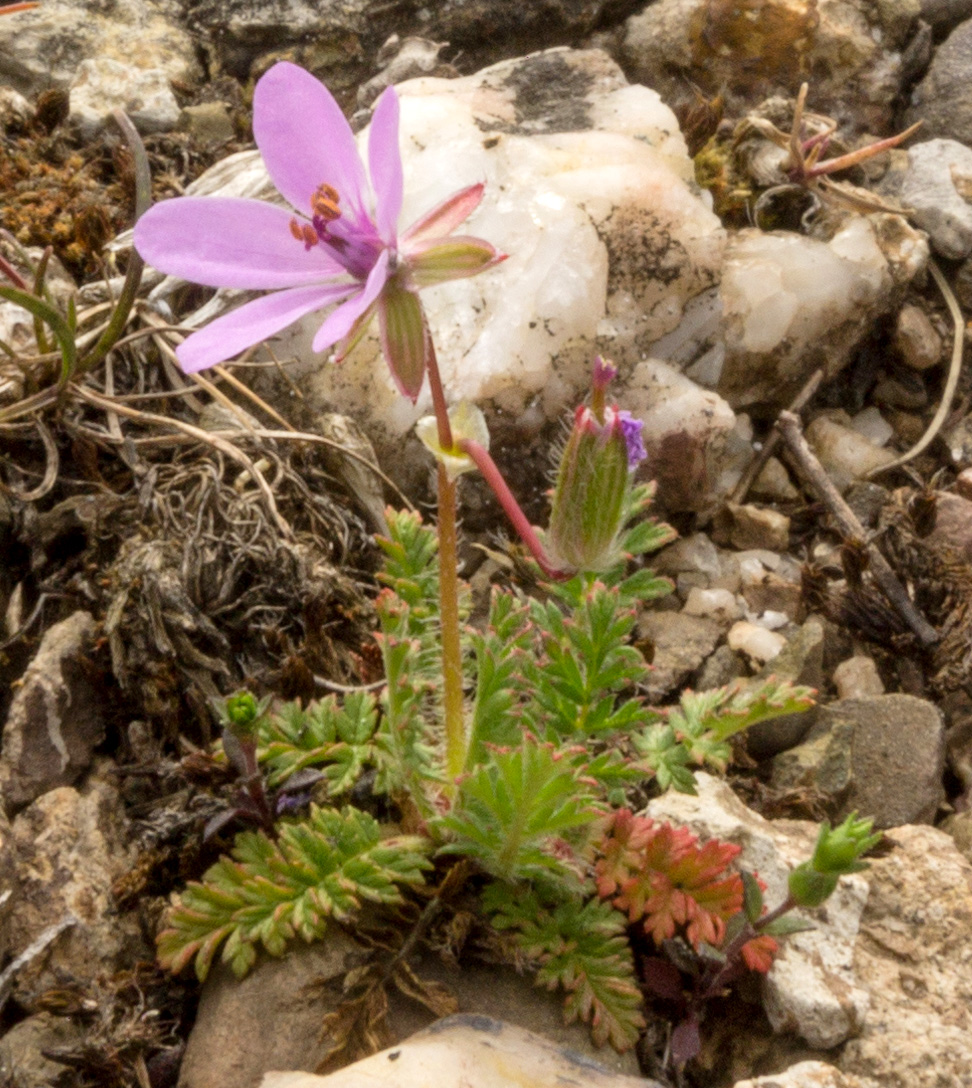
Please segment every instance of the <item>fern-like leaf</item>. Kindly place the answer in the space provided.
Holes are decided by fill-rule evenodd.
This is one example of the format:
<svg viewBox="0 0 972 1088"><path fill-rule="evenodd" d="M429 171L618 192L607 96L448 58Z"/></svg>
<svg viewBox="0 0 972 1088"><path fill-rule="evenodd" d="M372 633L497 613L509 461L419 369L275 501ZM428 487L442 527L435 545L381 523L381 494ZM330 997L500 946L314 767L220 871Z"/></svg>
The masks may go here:
<svg viewBox="0 0 972 1088"><path fill-rule="evenodd" d="M607 904L596 900L569 899L552 906L544 905L530 889L494 884L484 894L484 906L495 928L515 931L519 945L538 964L537 985L566 990L565 1017L568 1023L576 1019L589 1023L596 1045L608 1042L621 1052L633 1046L645 1024L642 1014L642 996L635 979L632 953L626 939L623 917Z"/></svg>
<svg viewBox="0 0 972 1088"><path fill-rule="evenodd" d="M393 904L402 901L401 886L420 884L431 865L426 856L430 844L423 838L405 835L382 840L379 825L372 817L349 806L340 811L312 806L309 815L301 821L281 824L276 842L259 831L238 834L231 857L223 857L206 872L202 882L191 882L174 901L157 944L161 964L177 972L194 960L197 977L205 980L218 947L225 940L222 957L240 978L253 965L259 944L271 955L281 955L295 935L309 942L322 936L328 918L348 919L366 902Z"/></svg>
<svg viewBox="0 0 972 1088"><path fill-rule="evenodd" d="M377 706L374 696L364 692L351 692L340 705L333 695L310 705L304 710L297 702L285 704L272 714L266 715L260 720L257 738L257 758L267 771L267 785L272 788L280 786L297 771L307 767L320 767L327 781L330 795L336 796L350 789L365 767L375 759L372 740L377 725Z"/></svg>
<svg viewBox="0 0 972 1088"><path fill-rule="evenodd" d="M629 922L639 922L658 945L681 931L696 949L703 942L717 947L723 940L727 920L743 909L744 885L738 873L725 873L729 863L741 852L737 845L712 840L699 847L697 838L685 828L674 828L668 824L658 825L623 808L615 812L611 828L602 845L596 868L598 893L628 915Z"/></svg>
<svg viewBox="0 0 972 1088"><path fill-rule="evenodd" d="M458 799L452 811L434 821L439 832L453 839L442 851L475 858L490 873L508 882L536 880L576 887L583 855L602 807L595 800L594 783L583 778L581 770L551 744L541 744L527 734L518 748L496 751L490 762L476 768L460 782Z"/></svg>

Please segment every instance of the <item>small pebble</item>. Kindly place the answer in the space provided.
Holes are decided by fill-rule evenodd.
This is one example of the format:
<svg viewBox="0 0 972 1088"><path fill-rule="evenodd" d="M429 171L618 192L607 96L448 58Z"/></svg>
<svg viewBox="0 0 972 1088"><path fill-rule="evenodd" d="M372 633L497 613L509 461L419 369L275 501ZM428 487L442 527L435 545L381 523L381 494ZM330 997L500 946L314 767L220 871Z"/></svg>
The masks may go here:
<svg viewBox="0 0 972 1088"><path fill-rule="evenodd" d="M972 468L966 468L957 476L955 484L956 491L961 497L972 500Z"/></svg>
<svg viewBox="0 0 972 1088"><path fill-rule="evenodd" d="M859 698L884 694L885 688L873 659L865 655L857 655L842 662L834 669L833 678L839 699Z"/></svg>
<svg viewBox="0 0 972 1088"><path fill-rule="evenodd" d="M894 429L884 418L878 408L870 405L852 418L851 425L854 430L879 447L885 446L894 434Z"/></svg>
<svg viewBox="0 0 972 1088"><path fill-rule="evenodd" d="M690 615L707 616L720 621L730 621L738 619L741 613L740 607L735 595L726 589L717 588L711 589L703 589L696 587L689 592L683 611Z"/></svg>
<svg viewBox="0 0 972 1088"><path fill-rule="evenodd" d="M741 652L758 664L764 664L777 656L786 644L786 639L778 633L758 624L747 621L738 621L728 632L727 641L730 649Z"/></svg>
<svg viewBox="0 0 972 1088"><path fill-rule="evenodd" d="M942 339L928 316L922 308L913 304L905 304L899 313L893 339L893 344L900 356L903 363L914 370L922 371L938 365L941 360L942 350Z"/></svg>
<svg viewBox="0 0 972 1088"><path fill-rule="evenodd" d="M764 549L774 551L785 551L789 545L790 519L778 511L749 504L740 505L729 503L727 508L731 521L729 528L729 539L732 545L740 550L753 549Z"/></svg>

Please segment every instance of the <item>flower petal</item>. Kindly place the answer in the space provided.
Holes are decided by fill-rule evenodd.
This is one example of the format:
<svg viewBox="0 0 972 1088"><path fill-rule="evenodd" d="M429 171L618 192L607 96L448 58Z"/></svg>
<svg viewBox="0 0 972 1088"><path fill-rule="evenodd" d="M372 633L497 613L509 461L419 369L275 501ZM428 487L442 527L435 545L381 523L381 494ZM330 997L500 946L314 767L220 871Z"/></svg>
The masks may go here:
<svg viewBox="0 0 972 1088"><path fill-rule="evenodd" d="M402 243L415 243L448 234L468 218L477 207L481 201L485 187L483 183L477 183L455 193L431 210L410 226L400 239Z"/></svg>
<svg viewBox="0 0 972 1088"><path fill-rule="evenodd" d="M506 255L484 240L468 236L455 235L409 245L406 260L411 270L414 284L420 288L460 278L470 277L506 259Z"/></svg>
<svg viewBox="0 0 972 1088"><path fill-rule="evenodd" d="M160 271L208 286L259 290L319 283L345 270L321 245L308 250L290 234L291 213L266 202L243 198L179 197L154 205L136 222L133 241L141 257Z"/></svg>
<svg viewBox="0 0 972 1088"><path fill-rule="evenodd" d="M387 245L394 245L397 233L397 224L402 205L403 191L403 174L399 143L399 103L394 87L389 86L380 97L374 111L368 139L369 168L376 201L375 222L380 236Z"/></svg>
<svg viewBox="0 0 972 1088"><path fill-rule="evenodd" d="M275 334L306 314L339 300L355 288L345 285L321 285L281 291L258 298L211 322L199 331L192 334L175 350L183 371L192 373L228 360L241 351Z"/></svg>
<svg viewBox="0 0 972 1088"><path fill-rule="evenodd" d="M375 301L386 286L388 271L389 254L386 249L380 255L374 265L363 288L330 314L316 334L312 346L315 352L323 351L349 334L358 319Z"/></svg>
<svg viewBox="0 0 972 1088"><path fill-rule="evenodd" d="M383 349L393 377L400 391L414 402L422 387L426 364L428 333L424 312L417 292L402 287L390 280L380 298L378 306Z"/></svg>
<svg viewBox="0 0 972 1088"><path fill-rule="evenodd" d="M368 183L352 132L338 104L324 86L306 70L288 62L278 62L262 76L255 87L253 123L254 137L275 186L294 207L309 214L311 198L322 184L329 184L338 191L342 205L360 216L365 215L368 202Z"/></svg>

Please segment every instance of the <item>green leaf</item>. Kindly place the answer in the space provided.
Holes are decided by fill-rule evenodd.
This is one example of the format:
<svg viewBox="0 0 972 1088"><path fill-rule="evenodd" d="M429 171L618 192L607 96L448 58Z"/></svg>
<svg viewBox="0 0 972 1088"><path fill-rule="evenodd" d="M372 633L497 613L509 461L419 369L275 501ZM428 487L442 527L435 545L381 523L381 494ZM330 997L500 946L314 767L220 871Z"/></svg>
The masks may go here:
<svg viewBox="0 0 972 1088"><path fill-rule="evenodd" d="M77 367L77 351L74 334L69 324L56 308L43 299L31 293L14 287L0 286L0 296L22 307L49 327L59 346L61 354L61 369L60 384L64 385L70 380Z"/></svg>
<svg viewBox="0 0 972 1088"><path fill-rule="evenodd" d="M775 937L789 935L816 929L815 925L810 921L791 914L786 914L759 928L759 933Z"/></svg>
<svg viewBox="0 0 972 1088"><path fill-rule="evenodd" d="M224 942L222 958L241 976L253 965L259 944L271 955L280 955L296 934L309 941L322 936L328 918L348 919L366 902L401 903L401 887L423 883L423 872L432 867L426 856L430 846L426 839L409 835L382 840L379 825L371 816L350 807L340 810L311 807L309 816L301 821L281 824L276 842L259 831L238 834L231 857L222 857L206 872L202 882L191 882L172 904L157 944L161 964L177 971L194 958L197 977L204 981L217 948Z"/></svg>
<svg viewBox="0 0 972 1088"><path fill-rule="evenodd" d="M599 1046L607 1042L622 1052L635 1044L644 1026L642 995L635 979L633 957L625 935L624 917L606 903L573 898L551 906L543 903L531 889L506 885L491 885L484 894L484 907L496 928L516 931L518 942L529 957L538 963L537 984L566 990L565 1011L567 1022L579 1019L590 1024L594 1042Z"/></svg>
<svg viewBox="0 0 972 1088"><path fill-rule="evenodd" d="M758 881L752 874L744 870L741 873L744 891L743 907L746 916L751 923L756 923L761 916L763 909L763 893Z"/></svg>
<svg viewBox="0 0 972 1088"><path fill-rule="evenodd" d="M442 850L475 858L488 872L507 881L540 879L577 887L582 867L581 856L599 811L591 783L584 781L580 769L562 757L552 745L540 743L528 735L518 748L497 752L491 762L480 766L461 781L454 809L433 822L437 831L453 838Z"/></svg>

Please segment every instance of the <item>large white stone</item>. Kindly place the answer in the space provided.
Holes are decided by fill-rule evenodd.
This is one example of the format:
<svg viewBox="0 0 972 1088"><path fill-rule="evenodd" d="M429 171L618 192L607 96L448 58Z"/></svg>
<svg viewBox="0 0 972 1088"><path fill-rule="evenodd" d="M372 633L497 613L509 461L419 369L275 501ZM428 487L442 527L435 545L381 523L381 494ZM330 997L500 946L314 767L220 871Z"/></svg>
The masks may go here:
<svg viewBox="0 0 972 1088"><path fill-rule="evenodd" d="M516 416L534 402L548 419L571 406L588 383L592 355L599 350L615 359L624 378L650 344L678 326L687 302L717 280L725 232L693 187L691 165L674 115L649 88L627 85L618 68L600 51L555 50L503 63L459 80L420 79L401 84L401 143L407 188L401 223L406 224L458 188L481 179L487 183L483 203L464 230L489 240L510 256L502 265L474 278L423 291L447 395ZM278 358L297 357L291 376L301 380L312 400L326 402L366 424L379 447L395 444L430 407L427 390L414 407L395 390L373 334L338 368L326 365L309 348L319 321L312 317L279 338L274 348ZM529 109L531 81L541 80L552 57L570 68L578 90L569 118L551 106L548 114Z"/></svg>
<svg viewBox="0 0 972 1088"><path fill-rule="evenodd" d="M883 236L869 218L854 216L827 242L788 232L739 231L728 245L721 283L726 358L717 388L735 408L768 402L784 406L817 367L823 368L826 379L835 376L848 361L877 316L891 305L893 275L881 244Z"/></svg>

